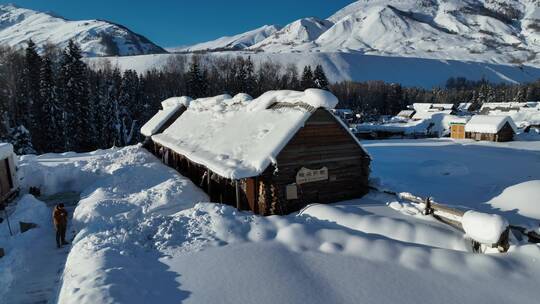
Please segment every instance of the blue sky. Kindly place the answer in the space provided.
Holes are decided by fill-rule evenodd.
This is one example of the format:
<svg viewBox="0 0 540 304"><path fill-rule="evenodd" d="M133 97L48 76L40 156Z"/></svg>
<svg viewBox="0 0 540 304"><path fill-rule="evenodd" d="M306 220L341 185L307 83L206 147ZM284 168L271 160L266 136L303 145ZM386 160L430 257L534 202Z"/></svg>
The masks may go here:
<svg viewBox="0 0 540 304"><path fill-rule="evenodd" d="M126 26L164 47L186 45L214 39L222 36L235 34L250 30L266 24L277 24L284 25L299 18L313 16L325 18L341 8L355 1L351 0L274 0L264 1L242 0L211 0L181 1L149 0L44 0L12 0L8 1L0 0L0 4L11 3L28 8L43 11L52 11L68 19L106 19Z"/></svg>

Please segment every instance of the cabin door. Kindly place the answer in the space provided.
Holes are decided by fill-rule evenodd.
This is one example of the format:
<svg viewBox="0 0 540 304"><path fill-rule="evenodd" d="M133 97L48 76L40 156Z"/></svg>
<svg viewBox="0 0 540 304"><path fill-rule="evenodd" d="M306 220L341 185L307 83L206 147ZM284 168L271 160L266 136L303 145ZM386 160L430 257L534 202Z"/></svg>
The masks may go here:
<svg viewBox="0 0 540 304"><path fill-rule="evenodd" d="M7 195L10 191L12 187L11 173L10 171L8 159L7 158L3 160L0 160L0 197Z"/></svg>

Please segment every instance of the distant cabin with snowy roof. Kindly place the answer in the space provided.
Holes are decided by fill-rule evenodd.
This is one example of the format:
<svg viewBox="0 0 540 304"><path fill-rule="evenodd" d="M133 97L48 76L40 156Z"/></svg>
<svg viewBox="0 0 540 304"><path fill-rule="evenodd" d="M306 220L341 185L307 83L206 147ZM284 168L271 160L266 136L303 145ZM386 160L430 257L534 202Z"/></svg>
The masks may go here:
<svg viewBox="0 0 540 304"><path fill-rule="evenodd" d="M328 203L361 197L369 191L368 184L370 157L344 123L331 112L338 102L337 97L326 91L310 89L304 92L290 91L270 91L253 100L244 94L233 97L226 95L193 100L185 112L161 133L152 135L150 149L167 164L202 187L209 195L212 201L234 205L243 210L250 210L261 215L286 214L299 210L310 203Z"/></svg>
<svg viewBox="0 0 540 304"><path fill-rule="evenodd" d="M511 117L502 115L475 115L469 120L465 126L465 137L470 139L488 141L501 142L512 141L514 136L517 132L517 128Z"/></svg>
<svg viewBox="0 0 540 304"><path fill-rule="evenodd" d="M442 114L451 115L456 114L455 106L452 104L444 104L422 103L414 103L408 108L416 111L412 117L413 120L421 120L430 119L435 114Z"/></svg>
<svg viewBox="0 0 540 304"><path fill-rule="evenodd" d="M16 176L16 157L13 151L13 145L6 143L0 143L0 207L14 197L18 191L19 186L18 184L18 180Z"/></svg>
<svg viewBox="0 0 540 304"><path fill-rule="evenodd" d="M402 110L395 116L407 119L412 119L412 118L416 112L415 110Z"/></svg>

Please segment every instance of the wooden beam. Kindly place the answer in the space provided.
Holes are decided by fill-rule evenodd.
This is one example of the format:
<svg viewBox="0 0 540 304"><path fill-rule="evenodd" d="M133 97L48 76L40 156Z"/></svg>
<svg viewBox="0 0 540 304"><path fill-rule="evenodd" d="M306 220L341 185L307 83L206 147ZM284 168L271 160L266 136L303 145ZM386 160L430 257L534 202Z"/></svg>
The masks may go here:
<svg viewBox="0 0 540 304"><path fill-rule="evenodd" d="M211 190L212 192L211 181L211 174L212 174L210 170L208 168L207 171L207 192L210 198L211 201L212 199L212 194Z"/></svg>
<svg viewBox="0 0 540 304"><path fill-rule="evenodd" d="M236 203L236 208L239 210L241 210L241 201L240 196L239 181L237 180L235 181L235 185Z"/></svg>

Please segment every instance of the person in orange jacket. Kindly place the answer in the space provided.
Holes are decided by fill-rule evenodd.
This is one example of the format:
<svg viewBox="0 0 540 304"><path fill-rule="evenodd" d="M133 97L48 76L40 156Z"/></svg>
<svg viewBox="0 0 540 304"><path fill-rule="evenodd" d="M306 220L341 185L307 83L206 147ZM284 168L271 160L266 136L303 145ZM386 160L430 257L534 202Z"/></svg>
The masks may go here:
<svg viewBox="0 0 540 304"><path fill-rule="evenodd" d="M68 212L64 209L64 205L65 204L61 203L54 207L53 216L53 222L55 227L56 233L56 237L57 247L59 248L63 245L70 244L65 240L66 228L67 230Z"/></svg>

